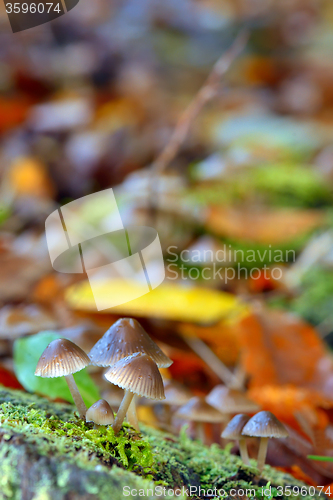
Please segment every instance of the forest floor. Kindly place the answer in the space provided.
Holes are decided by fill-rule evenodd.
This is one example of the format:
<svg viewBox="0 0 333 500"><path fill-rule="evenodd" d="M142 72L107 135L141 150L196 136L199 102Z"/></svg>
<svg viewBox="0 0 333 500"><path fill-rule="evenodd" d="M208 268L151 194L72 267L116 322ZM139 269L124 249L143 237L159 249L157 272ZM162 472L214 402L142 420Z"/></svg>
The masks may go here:
<svg viewBox="0 0 333 500"><path fill-rule="evenodd" d="M94 429L92 424L84 423L75 416L73 407L68 404L54 403L35 395L3 388L0 392L0 500L29 500L118 500L130 497L166 498L170 497L203 499L216 498L288 498L279 494L287 485L291 487L293 498L319 498L319 494L312 488L291 476L266 465L261 478L256 475L255 461L251 461L251 467L245 467L238 456L232 455L228 446L224 449L216 445L207 448L199 441L191 441L183 431L179 438L143 425L141 435L125 424L119 435L115 437L112 429L104 428Z"/></svg>

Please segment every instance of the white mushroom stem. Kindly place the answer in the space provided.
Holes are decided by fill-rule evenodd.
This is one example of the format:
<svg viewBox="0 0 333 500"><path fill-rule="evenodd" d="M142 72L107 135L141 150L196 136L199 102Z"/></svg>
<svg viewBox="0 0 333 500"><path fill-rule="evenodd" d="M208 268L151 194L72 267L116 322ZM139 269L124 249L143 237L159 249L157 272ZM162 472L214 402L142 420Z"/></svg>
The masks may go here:
<svg viewBox="0 0 333 500"><path fill-rule="evenodd" d="M70 374L64 377L67 383L75 404L79 413L79 415L81 419L85 419L85 417L87 410L86 406L79 391L73 376L74 375Z"/></svg>
<svg viewBox="0 0 333 500"><path fill-rule="evenodd" d="M257 461L257 467L261 473L265 464L266 457L268 444L269 438L265 437L261 437L258 454Z"/></svg>
<svg viewBox="0 0 333 500"><path fill-rule="evenodd" d="M140 432L140 430L137 416L136 407L135 398L133 398L128 408L126 415L128 423L133 427L139 432Z"/></svg>
<svg viewBox="0 0 333 500"><path fill-rule="evenodd" d="M247 447L246 440L245 438L240 438L238 442L239 446L240 453L241 457L242 460L245 465L249 465L249 459Z"/></svg>
<svg viewBox="0 0 333 500"><path fill-rule="evenodd" d="M120 430L131 402L135 394L127 390L125 390L125 394L122 401L117 413L116 418L112 426L115 433L117 435Z"/></svg>

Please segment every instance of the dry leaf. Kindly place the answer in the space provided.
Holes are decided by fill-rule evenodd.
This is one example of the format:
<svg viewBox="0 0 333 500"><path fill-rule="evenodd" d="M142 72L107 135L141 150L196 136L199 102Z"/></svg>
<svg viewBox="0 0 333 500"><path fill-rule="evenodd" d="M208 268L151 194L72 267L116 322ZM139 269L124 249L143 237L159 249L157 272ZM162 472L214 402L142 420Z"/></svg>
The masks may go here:
<svg viewBox="0 0 333 500"><path fill-rule="evenodd" d="M265 385L281 385L290 384L312 390L323 396L325 400L333 401L333 362L331 357L328 353L323 342L313 327L291 314L276 310L262 310L255 315L249 316L242 320L243 327L241 339L243 366L250 378L250 387L261 387Z"/></svg>
<svg viewBox="0 0 333 500"><path fill-rule="evenodd" d="M240 350L240 334L239 319L236 321L221 321L212 326L201 326L188 323L180 323L177 328L182 335L197 337L209 343L215 354L227 365L234 365L238 361Z"/></svg>
<svg viewBox="0 0 333 500"><path fill-rule="evenodd" d="M42 330L50 330L57 327L57 323L54 317L37 305L27 305L11 306L7 305L0 310L0 338L7 339L15 339L28 334L36 333Z"/></svg>
<svg viewBox="0 0 333 500"><path fill-rule="evenodd" d="M314 391L289 385L282 386L264 385L261 387L255 387L250 389L248 395L251 399L255 401L261 406L263 410L270 411L282 421L297 430L310 437L308 432L300 424L298 417L299 413L312 417L311 425L311 429L318 428L325 429L329 421L326 413L319 408L325 406L333 406L333 403Z"/></svg>
<svg viewBox="0 0 333 500"><path fill-rule="evenodd" d="M251 241L252 242L266 244L279 244L294 240L308 233L314 229L322 225L325 221L325 213L319 210L302 210L282 209L270 210L266 208L259 210L240 209L229 207L211 207L208 211L207 218L205 224L207 229L218 235L234 239Z"/></svg>

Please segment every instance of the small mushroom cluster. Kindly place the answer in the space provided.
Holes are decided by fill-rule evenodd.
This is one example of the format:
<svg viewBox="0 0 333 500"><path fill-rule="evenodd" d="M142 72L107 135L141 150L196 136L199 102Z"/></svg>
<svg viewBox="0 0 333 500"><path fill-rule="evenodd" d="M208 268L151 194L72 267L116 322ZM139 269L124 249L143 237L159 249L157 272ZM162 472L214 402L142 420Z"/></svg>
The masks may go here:
<svg viewBox="0 0 333 500"><path fill-rule="evenodd" d="M244 464L249 465L249 460L246 442L246 437L255 437L260 438L260 442L257 460L257 467L261 473L262 472L266 458L268 443L270 438L284 438L288 437L288 432L284 425L269 411L261 411L251 418L245 414L238 414L230 421L222 433L222 438L238 441L240 453Z"/></svg>
<svg viewBox="0 0 333 500"><path fill-rule="evenodd" d="M64 376L81 418L94 422L95 427L102 425L112 425L114 432L118 434L126 415L128 421L139 431L134 400L134 396L137 395L155 400L165 400L163 381L158 368L171 366L172 362L149 336L137 320L130 318L122 318L113 325L94 346L88 355L74 343L66 339L59 339L50 343L44 351L40 358L34 375L45 377L57 377ZM124 396L119 408L115 420L113 411L108 403L104 400L100 400L95 403L87 410L72 375L90 364L108 368L104 375L106 380L124 389Z"/></svg>

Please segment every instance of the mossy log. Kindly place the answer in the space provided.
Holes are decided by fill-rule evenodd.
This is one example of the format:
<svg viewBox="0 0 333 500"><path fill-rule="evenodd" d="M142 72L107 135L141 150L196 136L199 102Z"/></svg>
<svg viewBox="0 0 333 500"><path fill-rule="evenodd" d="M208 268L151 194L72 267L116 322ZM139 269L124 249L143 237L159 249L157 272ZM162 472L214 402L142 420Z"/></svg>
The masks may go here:
<svg viewBox="0 0 333 500"><path fill-rule="evenodd" d="M0 500L123 500L127 497L161 498L163 492L170 499L172 489L183 492L185 498L192 492L191 498L201 499L216 498L215 491L222 490L225 498L262 498L262 489L270 480L271 486L298 486L300 493L292 498L317 499L320 494L304 494L306 485L289 475L266 466L262 477L258 478L254 460L250 467L243 466L239 458L215 445L209 448L196 441L190 441L183 432L179 438L144 426L141 435L125 424L118 437L110 428L96 429L78 419L72 406L49 402L47 399L21 392L2 388L0 392ZM248 490L248 494L241 495L240 490ZM236 494L230 494L234 487Z"/></svg>

